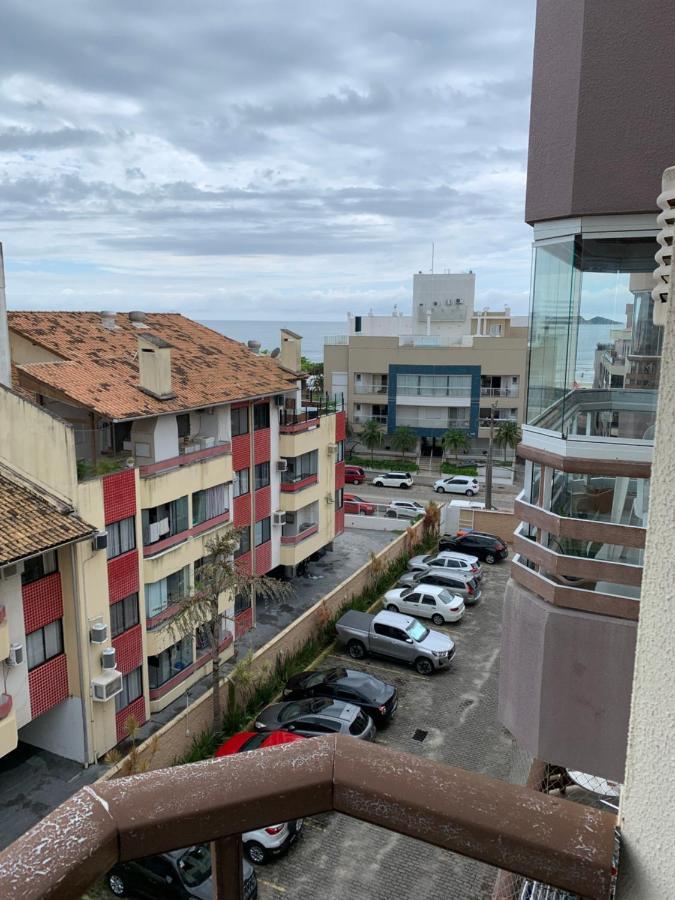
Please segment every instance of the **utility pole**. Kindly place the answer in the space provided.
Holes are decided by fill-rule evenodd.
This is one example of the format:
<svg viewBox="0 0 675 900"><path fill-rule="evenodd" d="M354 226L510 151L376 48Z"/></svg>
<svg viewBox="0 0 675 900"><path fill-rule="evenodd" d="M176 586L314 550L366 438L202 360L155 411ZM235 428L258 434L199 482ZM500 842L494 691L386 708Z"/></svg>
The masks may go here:
<svg viewBox="0 0 675 900"><path fill-rule="evenodd" d="M496 401L491 404L490 409L489 441L486 468L485 501L485 507L488 511L493 508L492 499L493 453L494 413L497 406Z"/></svg>

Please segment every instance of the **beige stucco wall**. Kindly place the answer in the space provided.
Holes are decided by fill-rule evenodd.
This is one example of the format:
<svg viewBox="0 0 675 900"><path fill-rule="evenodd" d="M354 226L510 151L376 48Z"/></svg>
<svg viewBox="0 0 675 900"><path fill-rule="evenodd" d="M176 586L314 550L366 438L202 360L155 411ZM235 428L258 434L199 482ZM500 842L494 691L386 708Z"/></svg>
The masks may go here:
<svg viewBox="0 0 675 900"><path fill-rule="evenodd" d="M228 454L187 465L140 479L140 504L142 508L150 508L198 491L232 481L232 457Z"/></svg>
<svg viewBox="0 0 675 900"><path fill-rule="evenodd" d="M10 340L11 358L13 363L18 366L31 363L53 362L57 362L63 358L35 343L34 343L24 336L9 329Z"/></svg>

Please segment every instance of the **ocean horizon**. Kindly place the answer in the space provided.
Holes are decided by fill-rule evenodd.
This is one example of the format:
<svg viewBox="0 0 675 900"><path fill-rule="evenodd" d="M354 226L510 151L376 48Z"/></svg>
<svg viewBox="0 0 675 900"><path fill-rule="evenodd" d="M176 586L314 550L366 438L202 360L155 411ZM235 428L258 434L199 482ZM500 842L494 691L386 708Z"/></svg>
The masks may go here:
<svg viewBox="0 0 675 900"><path fill-rule="evenodd" d="M302 336L302 355L314 362L323 362L324 336L346 333L347 326L346 319L339 321L271 321L239 320L198 320L203 324L237 341L244 342L254 339L260 341L261 349L271 351L280 345L280 332L283 327L293 331Z"/></svg>

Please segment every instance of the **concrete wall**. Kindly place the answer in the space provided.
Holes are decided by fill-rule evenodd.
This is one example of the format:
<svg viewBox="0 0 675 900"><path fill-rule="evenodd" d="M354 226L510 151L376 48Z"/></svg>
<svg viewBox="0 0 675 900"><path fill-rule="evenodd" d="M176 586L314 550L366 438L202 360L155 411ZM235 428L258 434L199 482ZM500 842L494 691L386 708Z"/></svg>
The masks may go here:
<svg viewBox="0 0 675 900"><path fill-rule="evenodd" d="M271 641L254 654L253 670L262 673L269 671L278 657L293 652L303 646L323 625L326 620L336 614L353 598L359 595L372 581L372 563L368 562L303 614ZM141 763L148 762L152 770L172 765L174 761L189 750L193 737L210 728L212 719L212 702L210 689L187 709L169 722L152 737L139 746L138 750ZM411 539L405 532L375 556L384 566L411 549ZM124 773L124 760L107 772L101 780L107 780ZM228 684L226 678L221 686L221 701L224 712L227 707ZM420 523L412 527L415 541L419 539L422 527Z"/></svg>

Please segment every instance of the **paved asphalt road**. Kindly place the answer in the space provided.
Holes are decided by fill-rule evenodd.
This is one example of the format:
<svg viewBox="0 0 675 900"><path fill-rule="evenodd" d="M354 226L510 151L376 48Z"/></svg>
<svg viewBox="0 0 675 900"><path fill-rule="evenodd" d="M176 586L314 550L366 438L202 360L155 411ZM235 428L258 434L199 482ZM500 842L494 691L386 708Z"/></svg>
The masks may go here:
<svg viewBox="0 0 675 900"><path fill-rule="evenodd" d="M468 498L462 495L435 493L430 484L414 483L412 488L408 489L377 487L371 484L372 479L369 472L368 481L361 485L345 485L345 493L356 495L368 501L387 504L393 500L415 500L425 505L430 499L439 502L449 502L453 499L484 501L484 491L482 487L476 497ZM499 509L512 509L515 496L522 490L522 485L517 483L512 486L494 485L493 490L493 505Z"/></svg>

